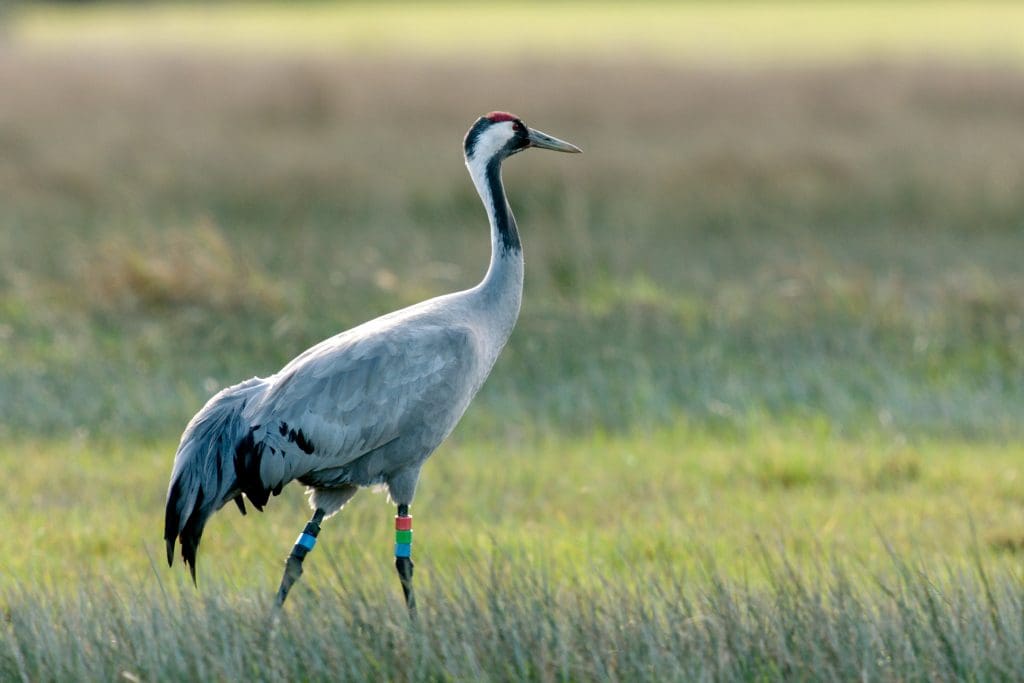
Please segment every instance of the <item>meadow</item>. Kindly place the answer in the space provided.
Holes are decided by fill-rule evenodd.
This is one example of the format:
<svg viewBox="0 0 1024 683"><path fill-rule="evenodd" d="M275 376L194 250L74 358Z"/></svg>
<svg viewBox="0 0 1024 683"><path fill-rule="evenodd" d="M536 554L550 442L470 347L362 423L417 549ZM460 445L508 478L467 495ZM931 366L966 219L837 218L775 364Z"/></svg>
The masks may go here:
<svg viewBox="0 0 1024 683"><path fill-rule="evenodd" d="M1011 680L1024 670L1024 269L1024 70L982 48L952 57L816 60L813 40L794 60L753 63L660 54L602 58L580 52L508 51L488 59L460 59L454 48L372 52L288 49L235 51L206 46L86 44L135 10L101 8L40 21L47 8L13 21L0 48L0 596L0 678L14 680L364 679L627 680ZM586 150L579 158L533 152L509 161L504 177L526 246L527 280L521 319L508 347L457 431L426 466L414 509L420 621L410 626L391 562L391 506L366 491L328 523L283 616L275 623L270 605L285 554L308 515L300 487L290 487L261 515L222 510L209 525L199 556L199 590L162 560L162 504L177 438L188 419L217 388L253 375L266 375L322 337L402 305L477 282L489 250L484 214L462 164L460 139L477 114L502 108Z"/></svg>

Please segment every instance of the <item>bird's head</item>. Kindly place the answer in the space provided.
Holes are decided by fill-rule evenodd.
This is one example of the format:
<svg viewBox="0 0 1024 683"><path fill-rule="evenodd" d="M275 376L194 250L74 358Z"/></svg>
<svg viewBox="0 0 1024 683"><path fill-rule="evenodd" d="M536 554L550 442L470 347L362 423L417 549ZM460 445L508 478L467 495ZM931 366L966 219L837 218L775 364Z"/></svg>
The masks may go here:
<svg viewBox="0 0 1024 683"><path fill-rule="evenodd" d="M485 165L495 159L500 160L531 147L574 153L583 151L576 146L543 133L529 128L517 116L504 112L492 112L479 118L470 129L465 137L464 146L465 155L468 163Z"/></svg>

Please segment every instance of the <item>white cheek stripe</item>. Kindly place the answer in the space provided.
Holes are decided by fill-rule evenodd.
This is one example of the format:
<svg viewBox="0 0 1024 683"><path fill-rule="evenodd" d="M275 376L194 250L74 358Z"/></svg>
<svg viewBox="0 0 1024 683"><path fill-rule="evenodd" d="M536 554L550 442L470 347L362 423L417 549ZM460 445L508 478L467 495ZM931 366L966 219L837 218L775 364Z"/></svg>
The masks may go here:
<svg viewBox="0 0 1024 683"><path fill-rule="evenodd" d="M466 162L472 179L488 209L489 216L493 216L495 211L494 200L486 180L486 165L514 136L513 122L508 121L494 124L481 134L474 145L472 157L468 158Z"/></svg>
<svg viewBox="0 0 1024 683"><path fill-rule="evenodd" d="M512 121L503 121L490 126L479 136L473 149L473 156L470 162L474 163L478 161L485 163L491 158L513 138L515 134Z"/></svg>

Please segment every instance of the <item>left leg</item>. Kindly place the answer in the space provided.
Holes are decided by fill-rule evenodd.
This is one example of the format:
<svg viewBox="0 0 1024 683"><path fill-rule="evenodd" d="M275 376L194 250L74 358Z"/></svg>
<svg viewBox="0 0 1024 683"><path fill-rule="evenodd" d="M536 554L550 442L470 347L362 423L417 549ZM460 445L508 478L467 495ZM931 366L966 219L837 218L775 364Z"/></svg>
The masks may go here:
<svg viewBox="0 0 1024 683"><path fill-rule="evenodd" d="M419 473L419 466L401 470L388 479L389 496L397 505L396 525L395 564L401 583L406 603L411 615L415 616L416 604L413 589L413 563L411 559L412 533L412 518L408 512L414 496Z"/></svg>
<svg viewBox="0 0 1024 683"><path fill-rule="evenodd" d="M414 565L411 559L412 531L412 518L408 513L409 505L399 504L395 521L396 525L395 563L400 579L407 606L411 613L415 613L416 605L413 590L413 571Z"/></svg>

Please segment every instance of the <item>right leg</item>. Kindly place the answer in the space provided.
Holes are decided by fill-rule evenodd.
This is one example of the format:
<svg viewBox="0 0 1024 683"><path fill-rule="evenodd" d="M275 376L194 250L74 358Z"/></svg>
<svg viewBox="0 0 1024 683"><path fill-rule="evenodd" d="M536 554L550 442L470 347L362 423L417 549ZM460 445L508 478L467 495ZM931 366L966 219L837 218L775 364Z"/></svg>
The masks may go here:
<svg viewBox="0 0 1024 683"><path fill-rule="evenodd" d="M320 525L325 515L325 510L318 508L298 538L286 562L285 570L277 596L277 606L282 606L292 586L302 573L302 564L307 554L314 546L320 530Z"/></svg>
<svg viewBox="0 0 1024 683"><path fill-rule="evenodd" d="M277 606L282 607L290 589L302 574L302 564L307 554L314 546L320 530L320 525L324 518L340 510L357 491L358 487L351 485L343 485L336 487L319 487L311 486L309 490L311 504L316 511L297 540L286 562L285 570L277 596Z"/></svg>

